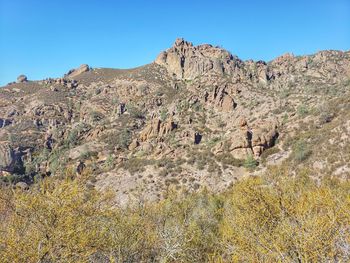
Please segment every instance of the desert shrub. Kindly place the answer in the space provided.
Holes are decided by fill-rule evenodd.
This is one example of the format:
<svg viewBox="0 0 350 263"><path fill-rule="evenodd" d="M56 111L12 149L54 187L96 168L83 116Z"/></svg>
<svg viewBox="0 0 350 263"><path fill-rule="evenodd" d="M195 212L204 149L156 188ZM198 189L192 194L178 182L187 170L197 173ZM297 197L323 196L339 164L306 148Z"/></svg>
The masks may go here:
<svg viewBox="0 0 350 263"><path fill-rule="evenodd" d="M178 179L176 178L168 178L166 179L165 180L165 185L168 186L172 184L176 185L180 183Z"/></svg>
<svg viewBox="0 0 350 263"><path fill-rule="evenodd" d="M156 215L157 221L161 223L156 225L156 230L158 237L162 237L157 258L160 262L204 262L208 261L208 254L214 254L217 250L217 240L219 228L220 212L222 205L221 198L213 196L206 191L203 191L197 194L188 194L186 197L180 194L170 191L165 197L155 208L159 211Z"/></svg>
<svg viewBox="0 0 350 263"><path fill-rule="evenodd" d="M114 157L110 154L109 154L104 164L106 170L110 170L114 168L115 164L114 161Z"/></svg>
<svg viewBox="0 0 350 263"><path fill-rule="evenodd" d="M291 157L297 162L302 162L306 160L311 154L312 152L309 148L307 144L304 140L297 140L292 147L292 153Z"/></svg>
<svg viewBox="0 0 350 263"><path fill-rule="evenodd" d="M160 113L160 119L163 123L165 121L168 115L168 112L166 108L163 108Z"/></svg>
<svg viewBox="0 0 350 263"><path fill-rule="evenodd" d="M98 122L105 118L105 117L101 112L95 111L91 111L89 114L89 116L92 122Z"/></svg>
<svg viewBox="0 0 350 263"><path fill-rule="evenodd" d="M98 154L98 152L97 151L93 151L85 150L80 154L79 159L82 160L87 160L91 158L96 158Z"/></svg>
<svg viewBox="0 0 350 263"><path fill-rule="evenodd" d="M160 177L164 177L168 175L168 170L166 169L160 169L158 173L158 174Z"/></svg>
<svg viewBox="0 0 350 263"><path fill-rule="evenodd" d="M78 130L76 129L72 129L68 134L66 141L67 146L71 146L70 147L74 146L78 144L79 137Z"/></svg>
<svg viewBox="0 0 350 263"><path fill-rule="evenodd" d="M131 104L130 104L126 106L127 112L129 112L130 116L134 118L143 119L144 117L144 113L138 106Z"/></svg>
<svg viewBox="0 0 350 263"><path fill-rule="evenodd" d="M156 161L156 166L159 167L163 167L167 169L171 169L175 167L175 164L172 159L168 158L163 158Z"/></svg>
<svg viewBox="0 0 350 263"><path fill-rule="evenodd" d="M215 162L210 162L208 165L208 169L206 170L210 173L219 172L221 171L221 167Z"/></svg>
<svg viewBox="0 0 350 263"><path fill-rule="evenodd" d="M201 159L197 159L196 165L197 169L201 170L205 170L204 169L207 164L206 160L203 158L199 158Z"/></svg>
<svg viewBox="0 0 350 263"><path fill-rule="evenodd" d="M306 117L304 116L308 115L309 111L308 107L306 105L302 104L297 107L297 112L300 117Z"/></svg>
<svg viewBox="0 0 350 263"><path fill-rule="evenodd" d="M332 120L335 116L334 110L329 104L325 103L324 103L317 109L316 113L318 113L318 117L319 121L320 124L324 124L332 121Z"/></svg>
<svg viewBox="0 0 350 263"><path fill-rule="evenodd" d="M48 158L48 160L49 170L54 174L59 174L63 173L64 170L68 161L68 157L66 153L67 152L66 149L62 148L55 148L50 154Z"/></svg>
<svg viewBox="0 0 350 263"><path fill-rule="evenodd" d="M288 115L286 112L283 116L282 123L285 124L287 123L288 119Z"/></svg>
<svg viewBox="0 0 350 263"><path fill-rule="evenodd" d="M145 167L149 165L153 165L157 162L153 159L149 159L133 157L121 163L120 167L124 169L129 171L132 174L134 174L138 172L142 172L145 171Z"/></svg>
<svg viewBox="0 0 350 263"><path fill-rule="evenodd" d="M102 199L99 202L97 193L91 191L85 192L86 188L74 182L67 181L54 184L50 181L46 180L40 184L40 188L33 189L29 192L17 190L11 196L3 194L1 200L12 197L14 202L7 205L9 209L15 209L15 213L9 215L7 219L9 224L5 229L1 228L3 237L0 242L0 255L4 262L17 262L70 261L85 260L98 249L102 249L105 243L104 238L104 231L97 231L105 227L102 223L101 219L106 215L105 211L100 210L97 205Z"/></svg>
<svg viewBox="0 0 350 263"><path fill-rule="evenodd" d="M60 180L53 177L45 178L28 190L0 187L0 254L1 262L125 262L348 262L350 258L350 201L349 197L350 187L349 181L328 178L315 182L303 171L296 176L290 176L287 169L275 168L263 176L246 178L236 183L227 192L220 194L213 194L204 189L191 193L183 191L174 191L171 185L161 201L149 203L140 198L123 207L116 205L114 195L109 191L99 192L92 187L88 187L84 179ZM169 184L178 184L177 178L168 180ZM187 180L197 188L194 177Z"/></svg>
<svg viewBox="0 0 350 263"><path fill-rule="evenodd" d="M265 150L264 150L260 157L261 157L262 162L265 162L268 156L269 157L271 155L275 154L279 152L279 148L277 147L271 147L273 148L269 148Z"/></svg>
<svg viewBox="0 0 350 263"><path fill-rule="evenodd" d="M218 119L217 119L216 123L219 128L223 131L223 128L227 126L227 123L223 120L220 118Z"/></svg>
<svg viewBox="0 0 350 263"><path fill-rule="evenodd" d="M226 250L225 257L226 261L239 262L321 262L348 261L350 256L350 250L343 245L349 245L350 235L348 224L350 217L348 211L350 203L346 198L349 190L349 183L332 185L324 182L319 186L307 176L298 176L294 178L285 177L280 175L274 179L274 185L268 183L262 178L251 178L235 185L228 196L229 200L226 204L223 218L223 224L221 225L222 245Z"/></svg>
<svg viewBox="0 0 350 263"><path fill-rule="evenodd" d="M25 170L25 174L30 175L34 175L37 171L37 166L41 164L42 162L46 161L49 157L50 151L46 148L41 149L43 150L39 150L33 153L31 160L25 160L24 164Z"/></svg>
<svg viewBox="0 0 350 263"><path fill-rule="evenodd" d="M239 167L243 165L243 161L239 159L234 158L231 153L223 153L215 156L216 160L224 165L229 165L237 167Z"/></svg>
<svg viewBox="0 0 350 263"><path fill-rule="evenodd" d="M195 103L191 106L194 111L199 112L203 111L203 105L202 107L201 103L197 102Z"/></svg>
<svg viewBox="0 0 350 263"><path fill-rule="evenodd" d="M67 147L73 147L77 145L78 145L81 135L87 133L91 128L92 127L88 124L84 123L79 123L79 124L69 131L66 138L64 142L64 146Z"/></svg>
<svg viewBox="0 0 350 263"><path fill-rule="evenodd" d="M258 163L254 158L252 155L248 155L245 161L244 162L243 166L246 168L251 170L256 168L258 164Z"/></svg>
<svg viewBox="0 0 350 263"><path fill-rule="evenodd" d="M126 149L131 142L131 135L129 130L125 129L123 129L118 135L116 139L117 139L117 143L123 148Z"/></svg>
<svg viewBox="0 0 350 263"><path fill-rule="evenodd" d="M220 140L220 139L219 137L215 137L211 139L207 142L208 147L211 148L215 146Z"/></svg>
<svg viewBox="0 0 350 263"><path fill-rule="evenodd" d="M114 131L107 134L102 138L106 143L108 145L108 149L111 151L113 151L115 147L125 149L127 149L131 142L132 137L131 133L128 128L123 128L122 130L118 131Z"/></svg>
<svg viewBox="0 0 350 263"><path fill-rule="evenodd" d="M189 110L190 106L189 102L186 100L184 100L182 101L176 105L177 109L180 113L183 113Z"/></svg>
<svg viewBox="0 0 350 263"><path fill-rule="evenodd" d="M177 162L174 162L172 159L168 158L163 158L153 162L157 168L164 168L160 170L159 175L163 177L168 175L169 174L174 173L176 174L181 173L182 170L181 165L184 161L185 160L181 160Z"/></svg>
<svg viewBox="0 0 350 263"><path fill-rule="evenodd" d="M192 165L195 164L196 160L194 156L191 156L186 160L188 164Z"/></svg>
<svg viewBox="0 0 350 263"><path fill-rule="evenodd" d="M9 175L0 177L0 181L5 183L14 184L15 184L22 181L26 181L30 179L27 174L11 174Z"/></svg>
<svg viewBox="0 0 350 263"><path fill-rule="evenodd" d="M186 160L182 158L178 158L178 160L177 158L175 162L176 166L179 166L187 162L186 161Z"/></svg>
<svg viewBox="0 0 350 263"><path fill-rule="evenodd" d="M284 89L280 91L279 96L281 99L284 99L290 96L291 95L291 91L288 89Z"/></svg>

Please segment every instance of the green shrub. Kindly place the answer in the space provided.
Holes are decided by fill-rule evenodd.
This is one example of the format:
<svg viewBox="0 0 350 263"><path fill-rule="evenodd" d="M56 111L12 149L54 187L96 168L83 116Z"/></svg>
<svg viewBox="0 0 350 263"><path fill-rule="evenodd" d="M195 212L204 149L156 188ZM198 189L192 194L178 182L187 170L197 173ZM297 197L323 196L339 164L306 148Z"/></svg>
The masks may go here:
<svg viewBox="0 0 350 263"><path fill-rule="evenodd" d="M268 156L278 153L279 151L278 147L274 146L276 147L269 148L263 151L263 152L260 157L261 157L262 162L265 162Z"/></svg>
<svg viewBox="0 0 350 263"><path fill-rule="evenodd" d="M153 165L155 164L155 160L151 159L139 158L133 157L121 163L120 167L124 169L129 171L132 174L134 174L138 172L143 172L145 171L145 167L149 165Z"/></svg>
<svg viewBox="0 0 350 263"><path fill-rule="evenodd" d="M329 104L322 104L318 109L317 111L320 124L324 124L332 121L332 120L335 116L334 110L332 108Z"/></svg>
<svg viewBox="0 0 350 263"><path fill-rule="evenodd" d="M309 110L306 105L302 104L303 105L299 105L297 108L297 112L300 117L305 117L309 112Z"/></svg>
<svg viewBox="0 0 350 263"><path fill-rule="evenodd" d="M160 113L160 119L163 123L165 121L168 115L168 112L166 108L163 108Z"/></svg>
<svg viewBox="0 0 350 263"><path fill-rule="evenodd" d="M242 160L234 158L231 153L223 153L216 156L215 157L216 160L224 165L229 165L237 167L243 166L244 162Z"/></svg>
<svg viewBox="0 0 350 263"><path fill-rule="evenodd" d="M130 131L127 129L123 129L117 136L116 141L119 146L124 149L128 148L129 144L131 143L131 139L132 139Z"/></svg>
<svg viewBox="0 0 350 263"><path fill-rule="evenodd" d="M129 112L130 116L134 118L142 119L144 118L144 114L142 110L139 107L132 104L130 104L126 106L127 112Z"/></svg>
<svg viewBox="0 0 350 263"><path fill-rule="evenodd" d="M308 147L307 143L303 140L298 140L292 147L292 157L295 161L299 163L304 161L309 158L309 157L312 153L312 152Z"/></svg>
<svg viewBox="0 0 350 263"><path fill-rule="evenodd" d="M254 158L252 155L248 155L245 161L244 162L244 167L248 169L255 169L257 167L258 163Z"/></svg>
<svg viewBox="0 0 350 263"><path fill-rule="evenodd" d="M91 111L89 115L92 122L98 122L105 118L105 116L101 113L97 111Z"/></svg>

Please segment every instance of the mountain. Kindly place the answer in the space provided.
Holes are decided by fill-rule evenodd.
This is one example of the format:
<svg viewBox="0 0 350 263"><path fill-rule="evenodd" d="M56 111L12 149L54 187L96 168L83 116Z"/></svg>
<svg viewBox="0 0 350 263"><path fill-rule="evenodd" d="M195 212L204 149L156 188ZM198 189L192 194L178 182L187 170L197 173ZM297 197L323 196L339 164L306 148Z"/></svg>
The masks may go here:
<svg viewBox="0 0 350 263"><path fill-rule="evenodd" d="M306 56L283 55L269 62L249 60L245 62L222 48L206 44L196 46L183 39L177 39L172 47L160 53L153 63L133 69L124 70L104 68L92 68L85 64L76 69L71 70L61 78L31 81L24 75L19 76L16 83L10 83L0 89L0 174L3 184L16 184L25 188L46 176L88 176L88 184L100 190L112 189L117 195L118 202L124 203L132 198L132 193L141 191L148 200L160 199L165 189L172 185L194 191L204 186L214 191L222 191L243 177L262 174L269 167L291 166L294 171L309 169L316 179L325 175L346 178L350 176L350 52L329 50Z"/></svg>

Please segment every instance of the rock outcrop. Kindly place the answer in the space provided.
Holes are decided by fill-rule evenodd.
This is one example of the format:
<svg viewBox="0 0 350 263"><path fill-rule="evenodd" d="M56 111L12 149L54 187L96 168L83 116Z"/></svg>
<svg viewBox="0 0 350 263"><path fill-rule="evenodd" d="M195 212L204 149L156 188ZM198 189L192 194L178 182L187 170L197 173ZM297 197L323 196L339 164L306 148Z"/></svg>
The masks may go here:
<svg viewBox="0 0 350 263"><path fill-rule="evenodd" d="M140 136L140 140L144 142L149 140L153 138L160 138L164 136L176 128L177 126L174 122L174 121L170 119L164 122L163 122L157 118L155 118L141 131Z"/></svg>
<svg viewBox="0 0 350 263"><path fill-rule="evenodd" d="M204 96L204 100L206 103L210 103L222 111L227 112L231 112L236 106L234 99L230 96L226 90L226 86L222 87L223 86L217 86L217 85L213 87L211 92L205 92Z"/></svg>
<svg viewBox="0 0 350 263"><path fill-rule="evenodd" d="M17 78L17 83L20 83L27 82L27 76L23 75L19 75Z"/></svg>
<svg viewBox="0 0 350 263"><path fill-rule="evenodd" d="M196 183L228 185L235 177L239 177L245 173L244 168L237 168L242 162L232 158L246 160L249 155L261 160L259 165L263 166L267 156L281 150L281 145L304 129L311 129L320 138L305 142L313 153L312 158L320 151L325 156L329 153L340 152L348 146L348 129L335 132L331 149L325 144L316 149L315 141L322 143L324 139L318 132L325 125L330 131L336 121L348 120L350 65L350 51L323 51L307 56L284 55L269 62L248 60L244 62L221 48L206 44L197 46L182 39L177 39L171 48L161 53L153 63L132 69L97 68L92 71L88 65L83 65L60 78L49 78L38 81L27 81L24 75L15 82L0 89L0 176L20 175L29 185L35 175L46 176L60 174L66 167L79 174L85 170L97 177L106 172L118 180L124 180L125 174L137 171L138 175L128 179L152 185L151 191L161 191L172 176L178 177L179 185L191 188ZM349 156L343 153L342 160L347 163ZM166 171L167 176L157 176ZM183 175L188 181L179 180Z"/></svg>
<svg viewBox="0 0 350 263"><path fill-rule="evenodd" d="M262 123L255 124L255 128L253 128L251 134L252 132L251 144L252 150L255 156L257 157L261 155L263 151L273 146L274 146L276 140L278 136L278 134L277 127L278 127L276 122L268 122Z"/></svg>
<svg viewBox="0 0 350 263"><path fill-rule="evenodd" d="M273 121L267 121L259 123L253 127L249 127L246 120L242 119L240 122L240 128L236 131L230 135L230 139L226 142L222 142L216 146L213 150L214 154L219 154L225 151L225 150L231 153L234 158L241 159L245 159L248 155L252 155L258 158L263 152L265 150L273 146L278 136L277 123Z"/></svg>
<svg viewBox="0 0 350 263"><path fill-rule="evenodd" d="M227 51L221 48L206 44L195 46L181 38L177 38L173 46L173 47L159 54L155 61L155 63L166 67L169 73L173 75L177 78L192 79L204 74L217 74L222 76L226 73L231 74L236 71L239 65L242 61L232 55Z"/></svg>
<svg viewBox="0 0 350 263"><path fill-rule="evenodd" d="M82 64L81 66L75 69L70 70L65 76L69 78L73 78L81 74L90 70L90 67L86 64Z"/></svg>
<svg viewBox="0 0 350 263"><path fill-rule="evenodd" d="M15 151L10 145L5 143L1 143L0 146L0 170L2 171L11 172L11 173L16 171L19 167L20 163L20 159L18 155Z"/></svg>

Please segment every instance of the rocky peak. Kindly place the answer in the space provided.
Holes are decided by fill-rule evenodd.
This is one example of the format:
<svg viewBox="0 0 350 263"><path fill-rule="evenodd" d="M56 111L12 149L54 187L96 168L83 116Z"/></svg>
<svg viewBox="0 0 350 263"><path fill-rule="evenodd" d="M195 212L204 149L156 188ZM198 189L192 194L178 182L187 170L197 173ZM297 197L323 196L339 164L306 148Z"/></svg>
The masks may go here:
<svg viewBox="0 0 350 263"><path fill-rule="evenodd" d="M17 78L17 83L20 83L27 82L27 76L26 76L22 74L23 75L19 75Z"/></svg>
<svg viewBox="0 0 350 263"><path fill-rule="evenodd" d="M81 66L75 69L73 69L69 70L67 74L65 76L69 78L73 78L81 74L90 70L90 69L89 65L85 64L82 64Z"/></svg>
<svg viewBox="0 0 350 263"><path fill-rule="evenodd" d="M170 74L177 78L184 79L193 79L199 76L206 74L224 75L224 73L232 74L236 70L237 64L242 62L236 57L235 57L229 52L219 47L215 47L208 44L204 44L196 46L182 38L177 38L173 46L169 49L160 53L154 63L164 66Z"/></svg>
<svg viewBox="0 0 350 263"><path fill-rule="evenodd" d="M193 43L189 42L185 40L183 39L185 38L177 38L174 43L173 47L193 47Z"/></svg>

